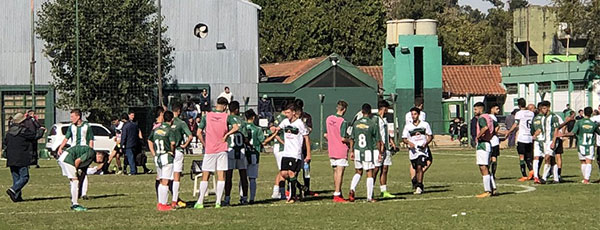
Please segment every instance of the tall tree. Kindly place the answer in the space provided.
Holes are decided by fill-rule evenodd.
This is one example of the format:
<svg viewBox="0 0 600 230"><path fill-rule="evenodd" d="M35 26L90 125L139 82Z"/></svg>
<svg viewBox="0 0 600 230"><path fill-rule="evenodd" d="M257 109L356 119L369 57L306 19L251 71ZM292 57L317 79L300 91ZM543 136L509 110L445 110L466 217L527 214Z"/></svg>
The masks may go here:
<svg viewBox="0 0 600 230"><path fill-rule="evenodd" d="M50 61L53 80L52 85L59 94L57 106L64 109L77 107L90 114L87 120L99 122L108 121L111 115L122 113L125 107L144 105L155 102L153 92L156 87L158 70L157 65L157 9L152 0L109 0L79 1L78 8L79 15L80 103L77 102L76 65L76 31L75 0L57 0L45 2L42 6L36 28L37 35L45 41L44 52ZM166 76L172 67L172 47L164 36L161 40L162 48L162 76ZM162 31L166 31L167 27L161 27Z"/></svg>

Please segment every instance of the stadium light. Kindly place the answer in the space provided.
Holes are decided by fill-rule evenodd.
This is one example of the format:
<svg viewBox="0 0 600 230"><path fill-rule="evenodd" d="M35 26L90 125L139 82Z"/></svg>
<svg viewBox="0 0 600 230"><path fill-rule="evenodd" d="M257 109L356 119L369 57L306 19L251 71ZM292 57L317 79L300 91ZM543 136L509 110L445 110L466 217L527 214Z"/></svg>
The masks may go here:
<svg viewBox="0 0 600 230"><path fill-rule="evenodd" d="M463 56L470 57L470 65L473 65L473 58L471 54L470 53L470 52L463 51L459 51L458 54L459 56Z"/></svg>

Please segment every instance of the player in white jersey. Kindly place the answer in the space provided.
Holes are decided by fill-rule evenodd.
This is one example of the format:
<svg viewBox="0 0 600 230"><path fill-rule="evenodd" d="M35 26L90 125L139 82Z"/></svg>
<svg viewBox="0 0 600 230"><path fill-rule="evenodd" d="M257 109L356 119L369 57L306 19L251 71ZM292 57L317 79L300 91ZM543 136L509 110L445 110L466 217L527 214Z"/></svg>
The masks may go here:
<svg viewBox="0 0 600 230"><path fill-rule="evenodd" d="M415 107L410 110L413 121L409 123L406 123L402 133L403 142L409 147L409 157L412 167L415 172L416 186L414 194L420 194L424 192L423 179L424 173L423 169L427 164L427 157L429 154L428 145L433 139L432 132L428 122L419 120L420 110Z"/></svg>
<svg viewBox="0 0 600 230"><path fill-rule="evenodd" d="M491 141L490 139L491 148L492 152L491 153L490 172L492 176L492 177L496 178L497 160L500 154L500 141L497 134L499 130L498 119L497 121L496 115L500 112L500 108L498 104L494 104L490 107L489 116L492 118L494 125L493 135Z"/></svg>
<svg viewBox="0 0 600 230"><path fill-rule="evenodd" d="M424 111L423 110L424 106L422 98L416 98L415 100L414 107L419 109L420 111L419 116L419 120L421 121L425 121L426 119L426 115ZM409 167L410 176L412 179L413 189L416 189L416 184L417 182L416 177L416 173L413 167L411 167L413 166ZM432 163L433 159L433 157L431 153L429 148L427 149L429 152L427 158L427 164L423 169L423 173L424 173L428 170ZM405 118L405 125L409 123L412 123L412 116L410 111L406 113Z"/></svg>
<svg viewBox="0 0 600 230"><path fill-rule="evenodd" d="M521 172L522 176L518 181L525 181L529 180L533 178L533 167L532 163L533 159L533 141L530 128L532 119L533 120L535 107L532 103L526 106L526 101L522 97L517 100L520 110L515 115L515 123L509 130L504 133L506 137L511 133L518 130L517 141L517 151L519 155L520 165ZM527 174L526 167L529 169L529 174Z"/></svg>

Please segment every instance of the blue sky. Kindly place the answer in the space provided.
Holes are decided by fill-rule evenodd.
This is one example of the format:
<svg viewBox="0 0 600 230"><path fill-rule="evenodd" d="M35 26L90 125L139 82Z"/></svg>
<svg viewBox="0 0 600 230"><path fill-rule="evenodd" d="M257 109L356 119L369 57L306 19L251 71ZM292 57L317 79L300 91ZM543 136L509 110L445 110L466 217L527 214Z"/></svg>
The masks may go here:
<svg viewBox="0 0 600 230"><path fill-rule="evenodd" d="M487 1L483 0L460 0L458 1L459 5L470 5L474 8L478 9L483 12L486 13L489 8L493 7L493 5ZM551 4L551 0L528 0L529 4L532 5L547 5ZM506 2L506 0L503 1Z"/></svg>

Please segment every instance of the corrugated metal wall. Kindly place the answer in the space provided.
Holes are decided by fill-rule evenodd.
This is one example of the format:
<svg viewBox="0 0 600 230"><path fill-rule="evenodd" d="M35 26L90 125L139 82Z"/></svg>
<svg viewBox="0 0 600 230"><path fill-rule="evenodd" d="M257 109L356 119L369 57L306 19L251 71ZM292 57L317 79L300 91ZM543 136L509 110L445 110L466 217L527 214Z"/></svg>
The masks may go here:
<svg viewBox="0 0 600 230"><path fill-rule="evenodd" d="M169 27L166 33L175 48L174 55L174 68L171 72L174 81L180 84L210 84L212 100L223 91L224 86L229 86L236 100L242 102L242 97L250 97L250 105L257 105L258 61L258 13L259 7L251 3L239 0L180 0L176 1L162 1L163 5L162 13L165 18L163 23ZM199 22L208 25L208 36L202 39L195 37L192 30ZM225 44L226 49L217 50L216 44L221 42Z"/></svg>

